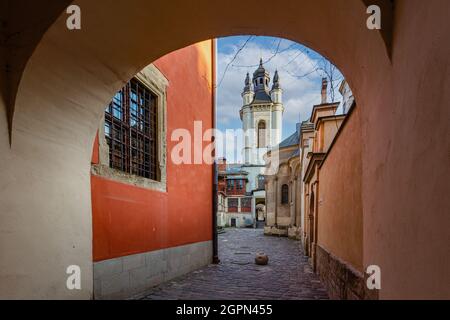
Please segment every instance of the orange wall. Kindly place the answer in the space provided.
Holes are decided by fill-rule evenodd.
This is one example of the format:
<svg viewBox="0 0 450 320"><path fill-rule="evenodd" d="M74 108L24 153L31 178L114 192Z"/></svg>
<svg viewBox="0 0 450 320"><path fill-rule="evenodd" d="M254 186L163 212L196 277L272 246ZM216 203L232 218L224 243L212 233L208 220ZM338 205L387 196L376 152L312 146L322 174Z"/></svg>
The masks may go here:
<svg viewBox="0 0 450 320"><path fill-rule="evenodd" d="M212 167L206 164L196 165L174 165L170 160L171 150L178 142L171 142L170 138L173 130L179 128L187 128L193 135L194 121L203 121L203 131L212 127L213 99L212 95L213 71L213 41L206 41L174 52L158 60L154 64L169 81L167 97L167 192L157 192L112 181L96 176L91 176L93 224L93 248L94 262L112 258L192 243L212 240ZM98 143L97 138L94 147L93 162L97 156ZM203 143L204 147L209 143Z"/></svg>
<svg viewBox="0 0 450 320"><path fill-rule="evenodd" d="M359 271L363 271L363 241L362 190L361 185L362 173L361 150L361 132L359 108L355 108L330 151L320 170L319 183L318 235L318 244L335 256L351 264Z"/></svg>

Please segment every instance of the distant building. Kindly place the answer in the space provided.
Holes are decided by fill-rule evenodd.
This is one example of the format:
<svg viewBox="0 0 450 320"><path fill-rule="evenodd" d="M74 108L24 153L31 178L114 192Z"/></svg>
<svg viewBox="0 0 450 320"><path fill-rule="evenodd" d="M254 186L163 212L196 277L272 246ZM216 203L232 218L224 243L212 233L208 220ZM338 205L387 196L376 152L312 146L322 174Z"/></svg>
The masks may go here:
<svg viewBox="0 0 450 320"><path fill-rule="evenodd" d="M242 95L243 101L243 105L240 111L240 115L245 135L243 155L244 159L244 163L241 167L242 170L248 173L248 183L246 188L246 192L253 197L252 211L253 219L261 222L265 220L266 197L264 171L265 173L265 163L263 157L271 148L281 142L282 132L282 117L284 110L282 98L283 92L278 71L275 72L271 88L270 87L270 75L263 65L262 60L260 60L260 64L257 70L253 74L252 81L248 73L245 82L245 86Z"/></svg>
<svg viewBox="0 0 450 320"><path fill-rule="evenodd" d="M273 167L273 161L277 161L275 171L266 175L267 211L267 220L265 230L265 235L276 235L287 236L304 241L307 254L312 248L311 243L314 239L314 228L310 226L312 220L311 211L305 209L316 194L318 169L346 115L335 115L340 103L327 103L327 96L328 81L323 78L321 93L322 100L320 104L313 107L310 119L298 124L296 131L265 156L266 166L266 173ZM344 92L351 92L349 88ZM344 85L342 87L349 87Z"/></svg>
<svg viewBox="0 0 450 320"><path fill-rule="evenodd" d="M267 222L264 230L266 235L288 236L301 241L303 250L314 270L328 289L332 298L350 299L377 299L377 292L367 289L364 265L363 244L363 207L361 186L363 165L361 154L363 146L361 121L358 107L345 81L341 86L345 114L336 114L340 103L327 103L327 79L322 80L322 100L320 104L313 106L310 118L297 126L297 130L291 136L267 153L265 157L266 164ZM345 283L342 278L352 279L351 284Z"/></svg>
<svg viewBox="0 0 450 320"><path fill-rule="evenodd" d="M242 170L240 165L227 165L226 159L223 158L219 160L218 173L218 226L223 227L254 227L254 217L252 213L252 196L247 194L246 190L248 182L248 173Z"/></svg>
<svg viewBox="0 0 450 320"><path fill-rule="evenodd" d="M272 166L276 166L276 172L266 176L266 197L267 219L265 227L265 235L276 235L287 236L292 228L299 229L300 223L300 219L296 219L297 212L299 212L297 197L300 193L300 186L297 178L299 174L299 148L300 124L297 124L297 130L293 134L283 141L266 155L266 160L268 167Z"/></svg>

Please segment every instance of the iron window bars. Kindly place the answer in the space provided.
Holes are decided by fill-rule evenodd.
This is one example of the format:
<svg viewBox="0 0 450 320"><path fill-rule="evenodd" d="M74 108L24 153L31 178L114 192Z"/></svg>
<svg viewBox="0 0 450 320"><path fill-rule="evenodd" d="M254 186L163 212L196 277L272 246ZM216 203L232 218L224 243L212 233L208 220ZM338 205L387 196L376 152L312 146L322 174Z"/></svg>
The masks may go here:
<svg viewBox="0 0 450 320"><path fill-rule="evenodd" d="M158 180L157 153L157 98L152 92L136 79L132 79L126 86L115 95L112 101L106 109L105 114L105 135L109 148L110 167L124 172L154 180Z"/></svg>

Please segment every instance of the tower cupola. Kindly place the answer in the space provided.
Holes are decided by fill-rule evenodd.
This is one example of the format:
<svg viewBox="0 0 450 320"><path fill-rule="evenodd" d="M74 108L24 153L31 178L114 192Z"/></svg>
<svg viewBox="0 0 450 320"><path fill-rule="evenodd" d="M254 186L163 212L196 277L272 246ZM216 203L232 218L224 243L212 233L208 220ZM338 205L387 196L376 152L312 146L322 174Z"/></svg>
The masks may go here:
<svg viewBox="0 0 450 320"><path fill-rule="evenodd" d="M260 59L260 63L258 69L254 72L253 77L253 83L255 88L255 92L261 91L265 91L267 94L269 91L269 83L270 81L269 72L264 68L262 59Z"/></svg>

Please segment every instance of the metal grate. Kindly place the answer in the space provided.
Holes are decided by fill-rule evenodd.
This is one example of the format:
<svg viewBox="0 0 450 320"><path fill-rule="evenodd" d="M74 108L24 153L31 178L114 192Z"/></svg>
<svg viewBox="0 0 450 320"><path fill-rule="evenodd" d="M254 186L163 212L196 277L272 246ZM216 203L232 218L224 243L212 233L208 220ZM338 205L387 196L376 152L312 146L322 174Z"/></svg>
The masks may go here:
<svg viewBox="0 0 450 320"><path fill-rule="evenodd" d="M238 206L238 199L236 198L228 198L228 207L231 208L237 208Z"/></svg>
<svg viewBox="0 0 450 320"><path fill-rule="evenodd" d="M136 79L132 79L124 88L115 95L112 101L106 109L105 114L105 136L109 147L110 167L121 171L150 179L157 180L157 105L157 97L148 89Z"/></svg>
<svg viewBox="0 0 450 320"><path fill-rule="evenodd" d="M241 198L241 207L244 208L251 208L251 204L252 198Z"/></svg>

